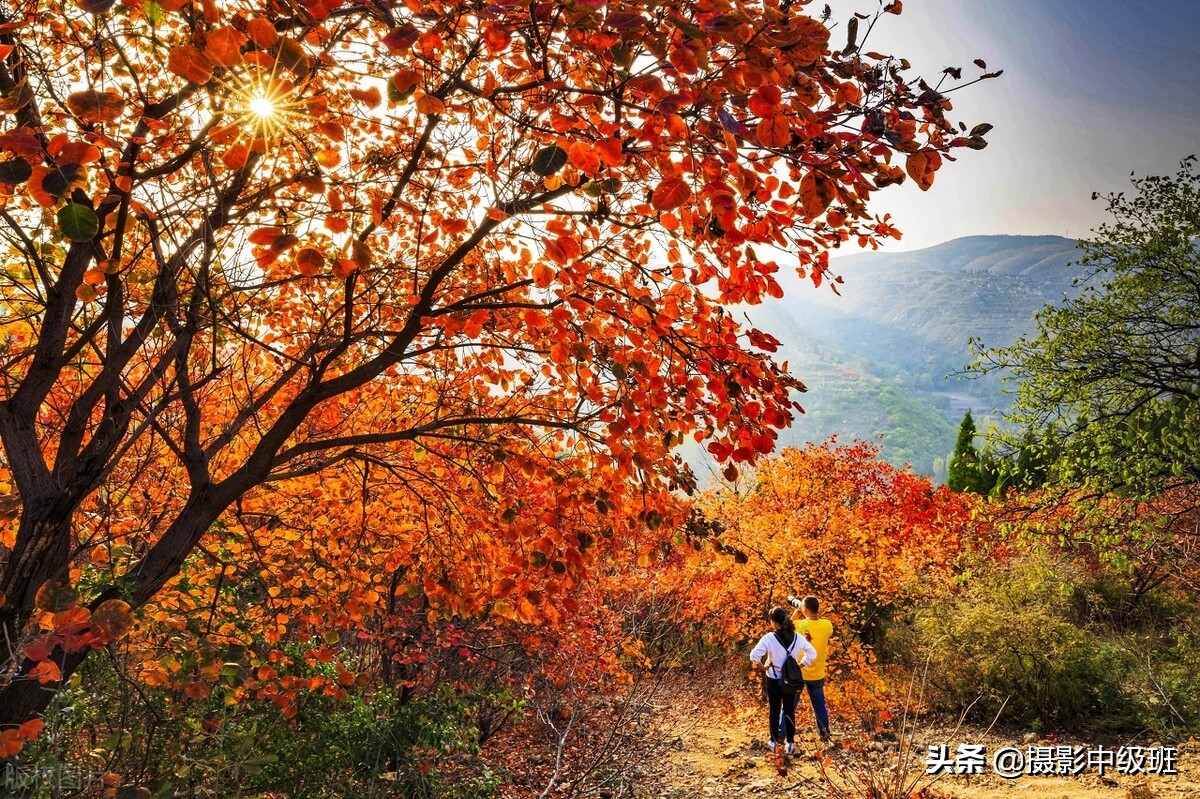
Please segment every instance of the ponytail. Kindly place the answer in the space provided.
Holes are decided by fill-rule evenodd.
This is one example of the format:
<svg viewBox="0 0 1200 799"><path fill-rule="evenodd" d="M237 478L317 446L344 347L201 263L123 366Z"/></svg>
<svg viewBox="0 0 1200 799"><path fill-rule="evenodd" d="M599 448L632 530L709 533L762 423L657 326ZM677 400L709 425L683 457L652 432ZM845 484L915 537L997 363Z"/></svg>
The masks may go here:
<svg viewBox="0 0 1200 799"><path fill-rule="evenodd" d="M785 609L777 606L770 611L769 618L785 632L791 635L795 635L795 627L794 623Z"/></svg>

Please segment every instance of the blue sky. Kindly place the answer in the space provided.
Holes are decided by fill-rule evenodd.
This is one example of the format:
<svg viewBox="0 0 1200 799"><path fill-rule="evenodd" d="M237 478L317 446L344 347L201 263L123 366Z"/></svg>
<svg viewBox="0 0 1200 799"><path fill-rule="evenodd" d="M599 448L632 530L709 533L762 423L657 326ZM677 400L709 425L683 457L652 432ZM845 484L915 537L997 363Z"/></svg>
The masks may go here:
<svg viewBox="0 0 1200 799"><path fill-rule="evenodd" d="M959 162L944 166L928 194L909 184L879 193L873 209L891 213L906 236L889 249L917 249L964 235L996 233L1084 236L1106 218L1102 201L1091 201L1091 193L1127 189L1129 175L1174 173L1182 157L1200 150L1200 0L907 0L901 16L884 15L866 48L906 56L921 73L933 78L945 66L963 66L968 76L973 58L985 58L990 69L1004 69L1003 76L953 93L954 119L968 123L991 122L990 146L984 151L962 151ZM834 22L843 21L851 8L868 12L877 6L867 0L835 3Z"/></svg>

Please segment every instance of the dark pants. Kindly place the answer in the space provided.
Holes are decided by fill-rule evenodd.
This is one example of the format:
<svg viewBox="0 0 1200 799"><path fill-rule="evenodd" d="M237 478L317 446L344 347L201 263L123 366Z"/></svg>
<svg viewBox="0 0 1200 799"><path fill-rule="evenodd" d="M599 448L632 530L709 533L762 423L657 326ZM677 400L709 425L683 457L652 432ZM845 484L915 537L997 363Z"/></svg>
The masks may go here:
<svg viewBox="0 0 1200 799"><path fill-rule="evenodd" d="M830 737L829 721L823 688L824 684L824 678L817 680L808 680L804 682L814 713L818 733L822 740Z"/></svg>
<svg viewBox="0 0 1200 799"><path fill-rule="evenodd" d="M784 694L780 688L779 680L768 678L766 682L766 691L768 700L770 717L770 738L772 742L781 743L785 740L789 743L794 742L795 728L795 708L798 694Z"/></svg>

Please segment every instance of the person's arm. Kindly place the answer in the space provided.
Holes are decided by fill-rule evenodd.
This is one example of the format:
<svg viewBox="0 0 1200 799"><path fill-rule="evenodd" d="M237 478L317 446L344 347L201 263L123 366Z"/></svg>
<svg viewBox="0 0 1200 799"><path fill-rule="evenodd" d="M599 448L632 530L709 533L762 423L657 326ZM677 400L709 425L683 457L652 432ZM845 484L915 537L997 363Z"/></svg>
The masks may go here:
<svg viewBox="0 0 1200 799"><path fill-rule="evenodd" d="M804 651L804 656L800 663L801 667L806 667L812 664L817 659L817 653L815 649L812 645L803 635L798 633L797 638Z"/></svg>
<svg viewBox="0 0 1200 799"><path fill-rule="evenodd" d="M767 637L763 636L752 650L749 656L751 663L756 670L763 671L767 668L763 661L768 653L767 644Z"/></svg>

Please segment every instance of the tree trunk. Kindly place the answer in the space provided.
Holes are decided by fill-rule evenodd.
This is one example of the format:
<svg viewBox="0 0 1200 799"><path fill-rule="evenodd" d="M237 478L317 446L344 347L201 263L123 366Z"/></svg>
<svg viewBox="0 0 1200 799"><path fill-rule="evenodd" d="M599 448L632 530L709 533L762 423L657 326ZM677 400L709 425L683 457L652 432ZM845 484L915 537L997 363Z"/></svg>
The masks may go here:
<svg viewBox="0 0 1200 799"><path fill-rule="evenodd" d="M35 679L25 677L16 679L8 685L0 688L0 729L21 724L34 718L41 716L58 691L61 684L53 685L42 685ZM59 664L64 681L76 671L89 654L89 650L68 654L64 654L58 649L53 656L54 661ZM21 672L27 674L34 664L28 660L22 665Z"/></svg>
<svg viewBox="0 0 1200 799"><path fill-rule="evenodd" d="M245 488L234 490L227 485L220 491L210 484L193 490L189 500L171 525L128 577L132 579L132 586L126 585L123 592L111 585L91 602L92 608L107 599L120 598L127 599L135 610L145 605L163 585L175 576L200 539L220 515ZM26 677L18 677L6 686L0 685L0 728L23 723L41 715L62 684L46 686ZM10 642L17 642L34 611L34 598L42 576L60 574L68 567L66 550L61 553L61 566L50 556L21 581L26 589L13 592L28 599L20 604L6 608L0 619ZM50 658L61 667L61 681L66 681L86 659L90 650L72 653L56 649ZM36 664L26 659L15 673L26 676ZM45 535L53 534L56 528L69 526L42 523ZM7 669L16 652L4 652ZM31 536L28 546L33 547L40 536ZM12 571L5 574L6 580L13 580ZM13 589L20 588L14 581Z"/></svg>

